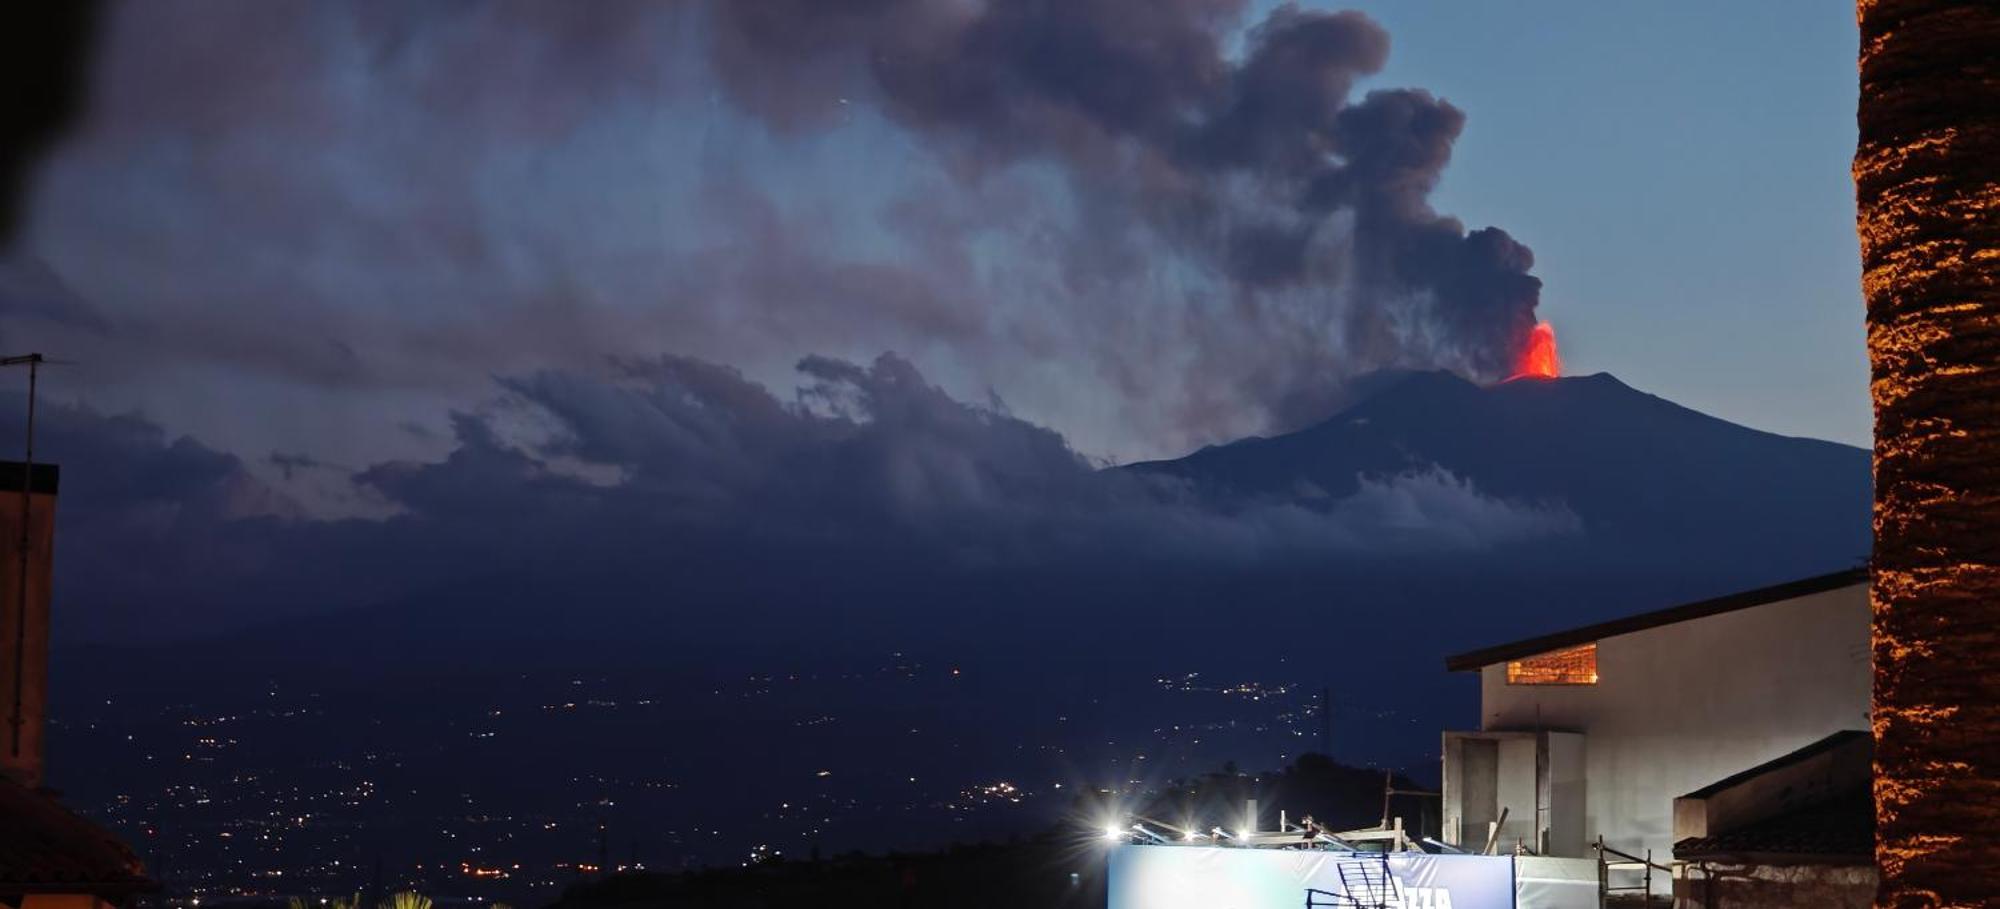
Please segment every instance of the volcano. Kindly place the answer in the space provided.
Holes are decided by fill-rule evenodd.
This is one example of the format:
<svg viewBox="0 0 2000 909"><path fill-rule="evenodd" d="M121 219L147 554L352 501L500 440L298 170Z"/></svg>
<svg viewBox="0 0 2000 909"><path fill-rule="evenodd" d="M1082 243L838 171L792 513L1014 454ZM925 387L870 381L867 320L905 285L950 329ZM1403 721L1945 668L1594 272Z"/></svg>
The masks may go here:
<svg viewBox="0 0 2000 909"><path fill-rule="evenodd" d="M1367 390L1340 412L1297 432L1212 446L1182 458L1129 465L1128 470L1181 478L1210 502L1272 501L1352 495L1365 480L1441 470L1498 499L1567 508L1577 516L1597 557L1613 549L1630 556L1685 562L1698 572L1774 580L1852 566L1868 552L1871 491L1869 452L1831 442L1782 436L1736 425L1634 389L1608 374L1477 385L1446 372L1379 374L1360 383Z"/></svg>

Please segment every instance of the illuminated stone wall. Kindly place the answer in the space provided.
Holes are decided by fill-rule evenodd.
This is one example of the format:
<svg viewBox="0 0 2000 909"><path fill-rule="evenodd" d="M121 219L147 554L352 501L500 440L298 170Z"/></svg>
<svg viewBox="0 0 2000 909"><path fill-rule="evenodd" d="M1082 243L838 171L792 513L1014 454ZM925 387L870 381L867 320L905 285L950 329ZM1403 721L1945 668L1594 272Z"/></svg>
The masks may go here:
<svg viewBox="0 0 2000 909"><path fill-rule="evenodd" d="M1854 163L1876 422L1874 612L1878 858L1886 906L2000 906L2000 4L1985 0L1864 0L1858 4L1860 31L1859 143Z"/></svg>
<svg viewBox="0 0 2000 909"><path fill-rule="evenodd" d="M1872 905L1877 886L1877 875L1873 867L1803 864L1711 864L1674 881L1675 905L1695 909L1795 909L1802 906L1817 909L1866 909Z"/></svg>

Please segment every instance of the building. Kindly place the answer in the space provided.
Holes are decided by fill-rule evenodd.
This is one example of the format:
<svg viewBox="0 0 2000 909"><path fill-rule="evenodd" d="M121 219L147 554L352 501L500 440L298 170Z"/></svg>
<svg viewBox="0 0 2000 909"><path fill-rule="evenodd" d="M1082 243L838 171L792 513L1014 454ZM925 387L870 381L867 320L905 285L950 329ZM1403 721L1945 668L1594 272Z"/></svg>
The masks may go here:
<svg viewBox="0 0 2000 909"><path fill-rule="evenodd" d="M1655 893L1666 891L1676 842L1721 834L1721 828L1677 831L1675 800L1738 784L1752 771L1775 772L1773 764L1846 731L1868 731L1871 696L1870 616L1865 571L1856 569L1711 599L1453 656L1447 669L1480 674L1480 729L1444 733L1443 838L1462 848L1598 860L1598 844L1656 866L1648 884ZM1749 820L1769 820L1771 812L1815 809L1821 804L1779 801Z"/></svg>
<svg viewBox="0 0 2000 909"><path fill-rule="evenodd" d="M1674 800L1676 904L1689 907L1773 907L1812 906L1827 909L1867 909L1873 905L1878 879L1874 863L1874 805L1872 795L1872 737L1864 731L1843 731Z"/></svg>
<svg viewBox="0 0 2000 909"><path fill-rule="evenodd" d="M44 785L44 747L54 520L59 475L55 465L37 464L27 471L19 462L0 462L0 902L14 909L93 909L122 905L153 887L133 853L111 833L66 809Z"/></svg>

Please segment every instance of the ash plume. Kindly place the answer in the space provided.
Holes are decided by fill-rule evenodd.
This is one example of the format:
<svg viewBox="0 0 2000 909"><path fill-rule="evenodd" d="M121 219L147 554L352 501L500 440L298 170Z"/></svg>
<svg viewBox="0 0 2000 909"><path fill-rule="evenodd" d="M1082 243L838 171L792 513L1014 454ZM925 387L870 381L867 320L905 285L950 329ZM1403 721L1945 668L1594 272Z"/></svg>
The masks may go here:
<svg viewBox="0 0 2000 909"><path fill-rule="evenodd" d="M1229 54L1228 39L1244 11L1241 0L1089 0L960 4L878 0L866 4L720 3L710 6L714 66L736 101L786 130L809 130L828 93L870 90L894 121L940 145L966 181L1024 162L1056 164L1070 180L1092 223L1137 222L1218 279L1228 318L1252 324L1249 339L1305 337L1263 372L1245 377L1254 398L1282 425L1321 415L1334 380L1388 365L1442 366L1480 379L1504 378L1533 323L1540 288L1529 249L1495 226L1471 231L1428 204L1466 119L1459 109L1421 90L1379 90L1354 99L1354 84L1380 70L1388 55L1388 34L1361 13L1309 11L1288 3L1248 30L1240 57ZM1083 243L1072 255L1115 261L1114 239ZM1247 346L1205 352L1204 360L1262 356ZM833 71L861 79L859 86L822 78ZM1216 333L1226 346L1247 334Z"/></svg>

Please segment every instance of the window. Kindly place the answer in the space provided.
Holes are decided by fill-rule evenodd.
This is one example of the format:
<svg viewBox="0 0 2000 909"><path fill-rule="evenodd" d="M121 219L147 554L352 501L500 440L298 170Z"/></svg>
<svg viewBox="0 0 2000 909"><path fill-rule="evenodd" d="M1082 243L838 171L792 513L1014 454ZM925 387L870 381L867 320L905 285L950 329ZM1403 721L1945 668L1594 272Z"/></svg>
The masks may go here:
<svg viewBox="0 0 2000 909"><path fill-rule="evenodd" d="M1545 653L1509 662L1507 666L1507 682L1516 685L1595 685L1598 680L1596 657L1596 646L1594 642L1582 646Z"/></svg>

